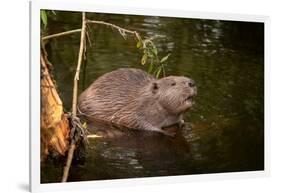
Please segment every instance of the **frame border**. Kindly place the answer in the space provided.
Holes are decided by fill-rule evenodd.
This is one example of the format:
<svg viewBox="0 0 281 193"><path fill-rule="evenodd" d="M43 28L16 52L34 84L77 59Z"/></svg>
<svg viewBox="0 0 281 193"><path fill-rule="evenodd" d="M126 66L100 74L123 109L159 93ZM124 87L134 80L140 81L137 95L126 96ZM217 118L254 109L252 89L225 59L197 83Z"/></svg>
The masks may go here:
<svg viewBox="0 0 281 193"><path fill-rule="evenodd" d="M269 142L270 136L270 79L271 70L270 65L270 19L268 16L254 15L247 15L223 13L205 12L199 12L183 10L154 9L137 7L111 6L94 3L75 2L69 1L55 0L44 1L38 0L33 0L29 2L30 13L29 16L30 31L29 38L29 58L30 64L29 69L30 75L29 79L30 91L29 103L30 107L29 116L29 124L30 128L29 135L29 141L30 155L29 166L30 170L29 175L29 184L31 192L39 192L65 190L114 187L132 186L136 184L141 185L148 185L170 183L183 183L195 181L202 181L249 178L266 177L270 176L270 146ZM264 108L264 113L265 117L264 124L264 170L261 171L221 173L207 174L199 174L176 176L154 177L124 179L76 182L41 184L40 180L40 93L40 9L47 9L65 11L79 11L103 13L125 14L169 17L203 19L215 19L233 21L260 22L264 24Z"/></svg>

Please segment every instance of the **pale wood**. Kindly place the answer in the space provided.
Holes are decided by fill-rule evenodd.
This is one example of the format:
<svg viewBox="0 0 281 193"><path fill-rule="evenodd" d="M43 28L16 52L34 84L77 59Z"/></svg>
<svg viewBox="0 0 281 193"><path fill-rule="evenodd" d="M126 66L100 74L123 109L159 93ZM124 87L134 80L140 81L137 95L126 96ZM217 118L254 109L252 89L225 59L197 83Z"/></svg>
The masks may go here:
<svg viewBox="0 0 281 193"><path fill-rule="evenodd" d="M79 51L78 60L76 71L74 78L73 96L72 107L72 116L75 117L76 117L77 113L77 105L78 87L79 75L83 57L84 53L86 40L85 38L86 32L85 34L86 28L86 15L84 11L82 14L82 28L80 42L80 47ZM74 151L76 147L75 143L76 143L74 139L73 140L72 138L71 143L68 153L67 161L65 166L64 169L62 180L62 182L66 182L68 178L69 172L70 167L72 162Z"/></svg>
<svg viewBox="0 0 281 193"><path fill-rule="evenodd" d="M62 36L68 35L76 33L81 32L81 29L74 29L76 30L71 30L67 31L54 34L42 37L42 39L43 41L53 38L61 37Z"/></svg>
<svg viewBox="0 0 281 193"><path fill-rule="evenodd" d="M63 111L63 104L59 96L52 79L49 73L44 56L43 57L43 50L40 57L41 66L42 70L41 87L41 143L41 156L42 160L49 154L50 150L54 150L60 154L64 155L68 148L68 139L70 130L68 121L66 116Z"/></svg>

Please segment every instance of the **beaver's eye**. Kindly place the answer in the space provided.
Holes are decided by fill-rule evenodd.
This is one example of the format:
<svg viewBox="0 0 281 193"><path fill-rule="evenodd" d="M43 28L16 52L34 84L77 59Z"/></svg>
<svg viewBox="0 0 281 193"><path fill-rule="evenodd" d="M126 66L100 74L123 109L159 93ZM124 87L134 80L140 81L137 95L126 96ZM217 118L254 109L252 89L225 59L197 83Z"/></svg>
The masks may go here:
<svg viewBox="0 0 281 193"><path fill-rule="evenodd" d="M171 84L171 86L175 86L177 84L175 82Z"/></svg>

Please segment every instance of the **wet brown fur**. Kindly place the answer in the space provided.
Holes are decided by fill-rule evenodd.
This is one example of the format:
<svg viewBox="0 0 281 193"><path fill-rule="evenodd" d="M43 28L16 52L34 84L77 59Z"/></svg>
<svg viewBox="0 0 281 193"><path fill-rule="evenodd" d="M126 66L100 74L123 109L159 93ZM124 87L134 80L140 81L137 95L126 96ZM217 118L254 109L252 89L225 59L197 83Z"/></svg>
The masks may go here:
<svg viewBox="0 0 281 193"><path fill-rule="evenodd" d="M139 69L127 68L122 68L117 70L107 73L100 77L94 82L79 96L78 105L79 111L89 119L100 120L113 123L115 125L135 129L141 129L155 131L167 134L162 128L174 124L183 122L182 117L183 113L192 106L192 97L197 93L195 85L190 86L191 79L179 76L171 76L160 79L155 79L154 77Z"/></svg>

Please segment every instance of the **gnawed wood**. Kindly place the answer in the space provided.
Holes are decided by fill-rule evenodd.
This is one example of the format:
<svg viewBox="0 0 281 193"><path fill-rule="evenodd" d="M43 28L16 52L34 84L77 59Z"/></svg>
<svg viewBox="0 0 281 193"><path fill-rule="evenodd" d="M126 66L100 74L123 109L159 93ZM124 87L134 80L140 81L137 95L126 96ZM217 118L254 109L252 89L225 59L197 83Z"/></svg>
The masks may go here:
<svg viewBox="0 0 281 193"><path fill-rule="evenodd" d="M62 155L64 155L68 148L69 144L68 140L69 136L69 130L70 132L69 123L67 117L63 111L63 104L60 98L50 75L49 72L44 55L44 51L41 51L41 55L40 59L41 65L41 158L44 159L48 155L50 151L55 151Z"/></svg>

